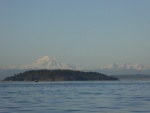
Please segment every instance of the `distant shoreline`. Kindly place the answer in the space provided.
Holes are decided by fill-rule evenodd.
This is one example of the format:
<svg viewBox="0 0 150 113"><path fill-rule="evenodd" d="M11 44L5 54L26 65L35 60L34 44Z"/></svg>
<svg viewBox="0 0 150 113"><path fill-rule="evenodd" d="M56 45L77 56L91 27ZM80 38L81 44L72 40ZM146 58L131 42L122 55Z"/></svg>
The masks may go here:
<svg viewBox="0 0 150 113"><path fill-rule="evenodd" d="M59 70L34 70L26 71L22 73L16 74L16 75L4 78L3 82L4 81L38 81L36 82L41 81L95 81L112 80L120 80L116 77L114 77L99 73L95 72L87 72L71 70L61 70L57 69Z"/></svg>

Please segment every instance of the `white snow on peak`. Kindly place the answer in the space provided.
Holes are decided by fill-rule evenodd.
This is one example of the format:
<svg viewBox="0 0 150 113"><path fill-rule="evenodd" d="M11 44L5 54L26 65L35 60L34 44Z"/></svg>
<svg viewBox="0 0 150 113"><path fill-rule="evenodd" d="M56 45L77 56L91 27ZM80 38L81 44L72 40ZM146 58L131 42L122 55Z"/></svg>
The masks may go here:
<svg viewBox="0 0 150 113"><path fill-rule="evenodd" d="M26 68L31 69L78 69L76 67L65 63L59 61L53 58L48 57L50 56L45 56L43 57L42 57L33 62L32 64L26 65L23 66L22 69L28 69Z"/></svg>
<svg viewBox="0 0 150 113"><path fill-rule="evenodd" d="M105 66L99 68L102 69L107 69L111 70L109 69L117 70L124 69L128 69L141 70L145 70L150 69L150 66L148 66L140 64L136 63L138 64L123 63L124 64L114 64L116 63Z"/></svg>
<svg viewBox="0 0 150 113"><path fill-rule="evenodd" d="M42 57L34 61L33 63L24 65L16 66L6 66L8 67L4 66L6 67L1 67L1 69L70 69L75 70L78 68L72 65L67 64L59 61L53 58L48 57L50 56L45 56L43 57Z"/></svg>
<svg viewBox="0 0 150 113"><path fill-rule="evenodd" d="M39 63L40 63L49 61L50 59L50 57L46 56L45 56L37 60L35 61Z"/></svg>
<svg viewBox="0 0 150 113"><path fill-rule="evenodd" d="M106 66L100 67L102 69L117 69L118 67L118 65L114 63L112 64L110 64Z"/></svg>

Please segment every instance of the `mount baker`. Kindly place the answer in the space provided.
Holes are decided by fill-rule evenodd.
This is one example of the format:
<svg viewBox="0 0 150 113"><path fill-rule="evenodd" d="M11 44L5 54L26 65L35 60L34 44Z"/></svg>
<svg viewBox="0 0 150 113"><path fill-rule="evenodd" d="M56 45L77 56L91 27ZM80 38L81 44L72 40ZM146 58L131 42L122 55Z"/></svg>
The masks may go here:
<svg viewBox="0 0 150 113"><path fill-rule="evenodd" d="M45 56L43 57L42 57L33 62L34 63L24 65L16 66L8 66L0 67L0 69L68 69L75 70L78 68L72 65L61 62L53 58L48 57L50 56Z"/></svg>

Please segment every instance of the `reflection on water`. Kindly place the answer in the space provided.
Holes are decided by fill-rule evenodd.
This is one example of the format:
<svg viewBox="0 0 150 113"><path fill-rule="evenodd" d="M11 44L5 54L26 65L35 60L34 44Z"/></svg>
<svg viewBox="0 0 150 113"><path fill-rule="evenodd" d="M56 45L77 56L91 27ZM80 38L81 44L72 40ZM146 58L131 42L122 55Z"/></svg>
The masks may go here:
<svg viewBox="0 0 150 113"><path fill-rule="evenodd" d="M31 82L0 82L0 112L7 113L15 113L24 112L31 113L29 112L36 113L42 113L40 112L49 113L68 113L72 112L81 113L117 113L150 113L150 82L142 81L112 81L114 82L109 81L105 82L92 81L90 82L37 82L39 83Z"/></svg>

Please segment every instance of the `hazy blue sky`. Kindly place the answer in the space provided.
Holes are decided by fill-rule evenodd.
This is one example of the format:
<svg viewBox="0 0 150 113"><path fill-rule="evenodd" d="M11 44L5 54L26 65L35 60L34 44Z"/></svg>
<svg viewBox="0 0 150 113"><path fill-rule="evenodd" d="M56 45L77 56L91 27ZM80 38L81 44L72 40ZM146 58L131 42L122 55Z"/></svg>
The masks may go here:
<svg viewBox="0 0 150 113"><path fill-rule="evenodd" d="M113 63L119 63L126 62L133 63L150 64L150 0L0 0L0 66L16 65L21 64L26 64L30 63L36 59L43 56L47 55L57 59L61 61L81 67L89 68L93 68Z"/></svg>

